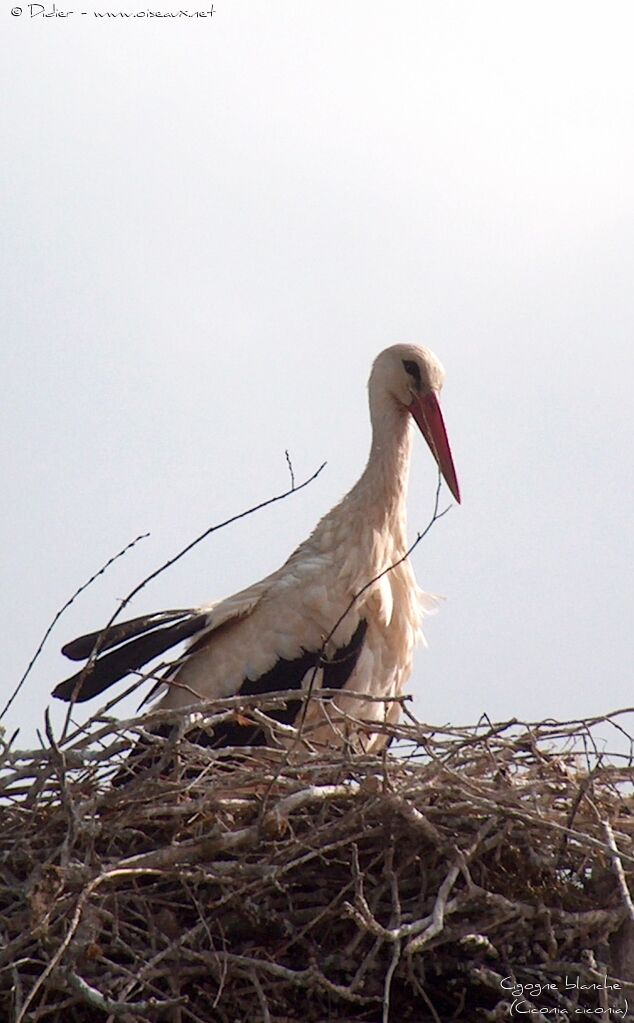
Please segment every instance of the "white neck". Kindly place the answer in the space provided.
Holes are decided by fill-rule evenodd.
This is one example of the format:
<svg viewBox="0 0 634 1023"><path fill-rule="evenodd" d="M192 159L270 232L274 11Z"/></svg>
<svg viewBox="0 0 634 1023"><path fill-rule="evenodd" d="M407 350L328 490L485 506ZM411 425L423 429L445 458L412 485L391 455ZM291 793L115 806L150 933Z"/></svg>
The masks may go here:
<svg viewBox="0 0 634 1023"><path fill-rule="evenodd" d="M373 435L369 457L364 473L349 494L348 499L353 506L359 504L359 511L367 517L368 524L373 528L390 532L397 547L406 545L405 527L407 490L412 439L411 420L408 412L389 395L384 393L371 395L370 407Z"/></svg>
<svg viewBox="0 0 634 1023"><path fill-rule="evenodd" d="M352 576L351 586L353 590L405 553L407 548L406 525L406 502L411 444L410 415L390 394L381 390L373 392L371 387L370 408L373 433L371 449L366 467L360 479L339 504L323 517L309 538L291 555L291 560L300 556L308 549L325 549L329 551L341 544L342 574ZM357 562L349 559L350 539L352 534L356 542L353 548L365 553ZM357 568L361 573L359 581L353 576Z"/></svg>

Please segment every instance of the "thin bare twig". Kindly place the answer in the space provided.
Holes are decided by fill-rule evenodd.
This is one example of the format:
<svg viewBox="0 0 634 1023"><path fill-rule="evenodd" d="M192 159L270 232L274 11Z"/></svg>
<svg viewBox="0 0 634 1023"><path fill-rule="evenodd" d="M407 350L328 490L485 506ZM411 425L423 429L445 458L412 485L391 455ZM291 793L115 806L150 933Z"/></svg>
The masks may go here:
<svg viewBox="0 0 634 1023"><path fill-rule="evenodd" d="M124 555L143 539L149 537L149 532L138 536L112 557L85 582L81 585L56 613L46 630L37 648L26 669L0 714L0 721L9 709L20 691L41 653L48 638L59 620L65 612L84 591L98 578L105 573L112 564Z"/></svg>
<svg viewBox="0 0 634 1023"><path fill-rule="evenodd" d="M288 450L285 450L285 456L289 472L291 484L291 491L295 491L295 477L292 463L289 452Z"/></svg>

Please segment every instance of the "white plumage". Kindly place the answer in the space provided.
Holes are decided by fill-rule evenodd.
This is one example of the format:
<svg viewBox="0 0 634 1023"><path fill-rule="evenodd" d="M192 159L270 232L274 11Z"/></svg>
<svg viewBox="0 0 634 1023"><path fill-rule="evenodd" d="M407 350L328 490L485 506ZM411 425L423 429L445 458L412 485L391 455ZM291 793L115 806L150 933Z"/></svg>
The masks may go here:
<svg viewBox="0 0 634 1023"><path fill-rule="evenodd" d="M434 602L418 588L408 558L377 579L407 551L405 506L414 419L424 435L453 494L460 501L456 476L438 401L444 373L438 360L427 348L397 344L380 353L374 364L368 385L373 437L367 467L356 485L320 522L280 569L254 585L218 603L189 611L168 612L113 626L106 636L97 632L68 644L63 651L73 659L88 658L98 640L100 653L93 664L57 687L54 694L63 699L85 700L186 637L193 637L187 651L166 674L167 691L159 706L179 709L213 697L281 690L324 687L341 691L329 702L312 700L304 724L304 735L314 745L341 740L350 730L340 712L365 721L363 748L377 747L383 740L370 724L397 713L398 705L346 696L351 691L374 697L401 696L411 670L414 647L421 636L421 619ZM263 742L263 734L245 726L232 726L213 736L216 743ZM295 722L301 703L291 700L286 709L273 715L283 722Z"/></svg>

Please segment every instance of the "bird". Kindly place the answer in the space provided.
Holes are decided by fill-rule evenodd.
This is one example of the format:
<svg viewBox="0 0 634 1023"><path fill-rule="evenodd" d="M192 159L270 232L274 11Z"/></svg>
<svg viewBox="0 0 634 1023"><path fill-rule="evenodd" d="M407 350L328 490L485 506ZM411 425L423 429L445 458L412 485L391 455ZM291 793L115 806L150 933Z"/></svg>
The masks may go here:
<svg viewBox="0 0 634 1023"><path fill-rule="evenodd" d="M267 713L281 725L302 725L302 733L314 749L337 747L352 740L367 753L380 750L386 742L385 723L398 720L401 696L411 673L415 645L423 640L422 619L436 601L418 587L407 552L406 501L414 424L422 434L455 501L462 500L439 398L445 374L439 359L428 348L412 344L395 344L380 352L373 364L368 384L372 440L367 464L357 483L321 520L278 570L236 594L204 606L145 615L75 639L61 648L65 657L88 664L56 687L52 695L64 701L81 702L96 696L129 674L142 674L141 669L185 639L190 643L160 676L161 709L184 713L204 701L233 696L255 697L280 692L290 693L285 704ZM220 722L206 742L215 746L270 745L273 733L246 712ZM308 698L323 689L331 694L323 700ZM349 722L363 722L355 730Z"/></svg>

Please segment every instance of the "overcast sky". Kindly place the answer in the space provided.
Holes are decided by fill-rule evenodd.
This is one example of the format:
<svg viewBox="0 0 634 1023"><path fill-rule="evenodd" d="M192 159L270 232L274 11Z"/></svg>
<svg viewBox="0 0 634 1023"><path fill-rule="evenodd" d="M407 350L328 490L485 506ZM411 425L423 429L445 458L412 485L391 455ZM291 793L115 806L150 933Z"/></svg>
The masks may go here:
<svg viewBox="0 0 634 1023"><path fill-rule="evenodd" d="M92 0L67 19L0 14L3 162L3 428L2 685L9 695L58 607L106 560L140 533L151 533L65 613L7 720L31 744L53 686L73 668L57 651L72 636L102 624L135 583L207 527L287 487L286 448L299 480L328 463L311 487L206 541L137 597L131 613L203 603L240 589L276 568L362 472L369 443L366 382L372 360L385 345L406 340L431 346L448 370L442 403L464 498L415 550L414 567L422 588L448 597L426 628L430 646L418 654L411 684L417 714L430 723L475 721L479 716L544 718L598 714L631 703L634 306L634 10L631 4L348 0L216 0L212 19L97 20L91 11L148 10L133 0ZM416 437L409 505L410 535L427 525L433 507L435 467L422 438ZM181 6L161 0L157 11Z"/></svg>

